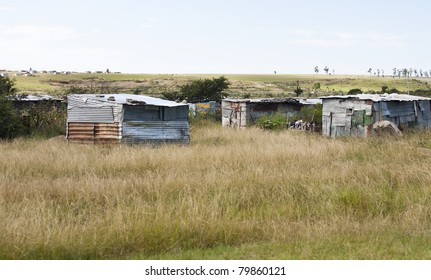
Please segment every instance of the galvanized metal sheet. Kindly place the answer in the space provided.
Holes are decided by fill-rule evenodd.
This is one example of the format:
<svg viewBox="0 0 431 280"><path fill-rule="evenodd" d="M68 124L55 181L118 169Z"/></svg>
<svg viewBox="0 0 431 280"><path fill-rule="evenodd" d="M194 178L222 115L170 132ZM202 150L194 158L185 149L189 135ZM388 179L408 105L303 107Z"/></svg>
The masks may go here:
<svg viewBox="0 0 431 280"><path fill-rule="evenodd" d="M94 107L90 108L78 107L72 107L67 109L67 121L70 122L104 123L114 123L114 116L112 107Z"/></svg>
<svg viewBox="0 0 431 280"><path fill-rule="evenodd" d="M430 98L429 98L418 96L403 94L392 93L390 94L365 94L349 95L345 95L339 96L341 95L325 96L319 98L322 99L352 99L367 100L371 100L375 102L384 101L405 101L426 100L431 100Z"/></svg>
<svg viewBox="0 0 431 280"><path fill-rule="evenodd" d="M188 143L190 138L189 131L189 126L188 121L152 121L138 122L124 121L122 128L122 143L161 142L167 142Z"/></svg>

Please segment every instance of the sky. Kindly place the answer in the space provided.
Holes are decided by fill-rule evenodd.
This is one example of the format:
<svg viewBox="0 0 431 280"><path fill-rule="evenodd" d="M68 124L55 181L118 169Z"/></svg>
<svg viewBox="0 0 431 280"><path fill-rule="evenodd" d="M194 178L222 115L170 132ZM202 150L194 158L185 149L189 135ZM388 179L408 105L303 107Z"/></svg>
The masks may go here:
<svg viewBox="0 0 431 280"><path fill-rule="evenodd" d="M275 71L280 74L312 74L316 65L322 72L325 65L336 74L367 74L368 69L382 69L387 74L391 74L393 68L411 68L430 72L431 34L430 22L431 1L427 0L379 0L350 1L346 0L211 0L158 0L150 1L116 0L72 0L66 1L36 0L0 0L0 69L19 70L93 71L110 69L111 72L169 74L201 73L218 74L271 74Z"/></svg>

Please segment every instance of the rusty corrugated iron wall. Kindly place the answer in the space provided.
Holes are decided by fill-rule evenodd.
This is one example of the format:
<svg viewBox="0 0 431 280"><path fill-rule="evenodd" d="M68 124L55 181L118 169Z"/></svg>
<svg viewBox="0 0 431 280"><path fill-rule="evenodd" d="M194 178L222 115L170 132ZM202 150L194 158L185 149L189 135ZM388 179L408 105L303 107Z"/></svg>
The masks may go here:
<svg viewBox="0 0 431 280"><path fill-rule="evenodd" d="M120 143L121 139L120 127L119 123L108 124L104 123L82 123L72 122L68 124L68 136L67 138L69 143L90 143L95 144L99 143L104 144L109 144Z"/></svg>

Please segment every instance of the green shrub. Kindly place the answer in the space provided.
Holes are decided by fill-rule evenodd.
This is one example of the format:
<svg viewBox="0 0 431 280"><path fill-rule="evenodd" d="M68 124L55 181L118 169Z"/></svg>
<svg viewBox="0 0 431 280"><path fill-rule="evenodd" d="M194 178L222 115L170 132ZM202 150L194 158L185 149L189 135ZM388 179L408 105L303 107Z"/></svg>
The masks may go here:
<svg viewBox="0 0 431 280"><path fill-rule="evenodd" d="M317 105L309 106L303 106L305 107L301 108L300 115L302 120L306 122L315 122L321 124L322 122L322 108L323 108L322 104L315 104Z"/></svg>
<svg viewBox="0 0 431 280"><path fill-rule="evenodd" d="M279 130L287 128L287 120L285 116L281 114L277 113L272 113L269 115L265 115L261 117L257 120L257 126L263 129L274 130Z"/></svg>
<svg viewBox="0 0 431 280"><path fill-rule="evenodd" d="M354 89L349 90L347 94L350 95L360 94L364 92L362 90L358 88L354 88Z"/></svg>

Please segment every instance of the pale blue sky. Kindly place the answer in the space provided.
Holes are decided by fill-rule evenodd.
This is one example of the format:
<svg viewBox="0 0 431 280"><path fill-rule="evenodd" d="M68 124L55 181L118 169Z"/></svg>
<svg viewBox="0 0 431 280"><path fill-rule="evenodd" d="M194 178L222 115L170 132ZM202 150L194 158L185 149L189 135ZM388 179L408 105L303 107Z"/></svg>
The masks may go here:
<svg viewBox="0 0 431 280"><path fill-rule="evenodd" d="M305 0L288 1L274 0L220 0L216 1L180 0L135 1L129 0L74 0L64 1L38 0L0 0L0 69L20 69L85 71L106 70L134 73L274 73L311 73L317 64L322 70L326 65L337 74L366 74L367 68L382 69L389 75L393 67L401 67L431 70L431 37L430 26L431 0L390 1L364 0L360 1L336 0L317 1Z"/></svg>

